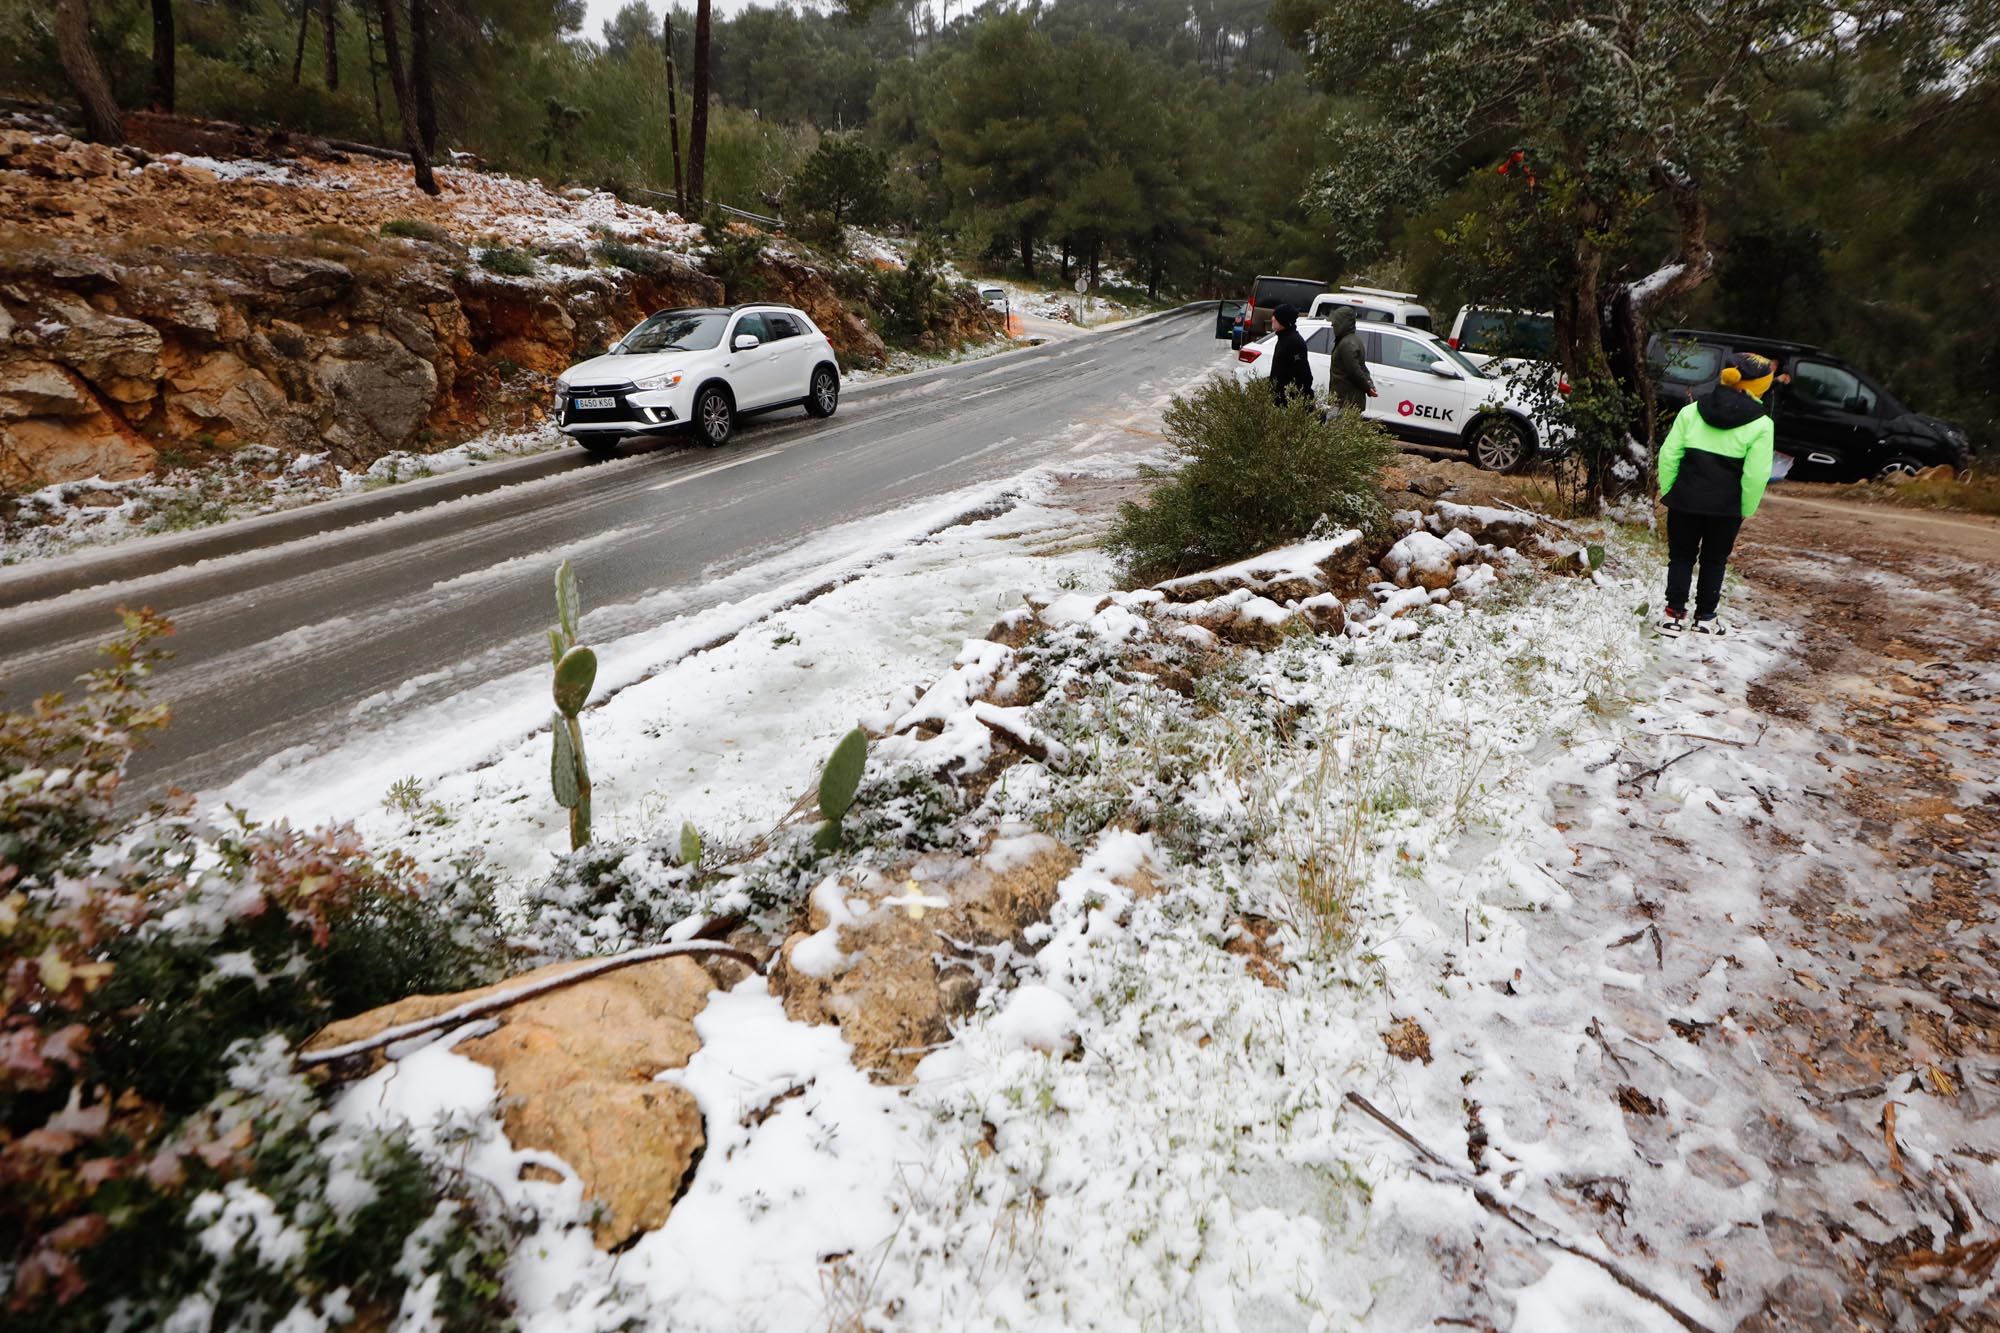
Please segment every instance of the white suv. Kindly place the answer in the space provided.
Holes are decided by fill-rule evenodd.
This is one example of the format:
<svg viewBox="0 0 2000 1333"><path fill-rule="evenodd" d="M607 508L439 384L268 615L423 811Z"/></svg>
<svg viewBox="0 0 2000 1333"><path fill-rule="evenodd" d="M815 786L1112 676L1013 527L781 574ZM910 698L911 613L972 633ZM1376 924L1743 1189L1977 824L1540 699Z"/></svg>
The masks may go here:
<svg viewBox="0 0 2000 1333"><path fill-rule="evenodd" d="M829 340L800 309L777 305L747 305L738 307L673 309L651 315L604 354L573 366L557 378L555 410L558 428L593 451L609 451L622 436L692 429L697 438L713 447L728 443L738 416L801 404L812 417L831 417L838 404L841 371Z"/></svg>
<svg viewBox="0 0 2000 1333"><path fill-rule="evenodd" d="M1537 408L1528 389L1508 378L1490 376L1434 335L1411 327L1365 322L1356 326L1378 394L1365 402L1364 415L1406 441L1467 449L1476 465L1499 472L1516 469L1543 450L1553 452L1567 444L1564 430ZM1301 319L1297 330L1305 340L1315 387L1324 395L1331 367L1331 335L1327 321ZM1269 378L1274 334L1240 349L1235 372L1240 381Z"/></svg>

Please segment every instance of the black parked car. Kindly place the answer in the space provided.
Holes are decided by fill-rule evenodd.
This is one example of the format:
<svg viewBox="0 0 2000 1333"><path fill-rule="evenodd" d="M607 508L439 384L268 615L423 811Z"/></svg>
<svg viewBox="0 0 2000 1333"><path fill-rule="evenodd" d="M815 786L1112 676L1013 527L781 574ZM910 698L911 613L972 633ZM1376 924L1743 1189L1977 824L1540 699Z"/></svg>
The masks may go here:
<svg viewBox="0 0 2000 1333"><path fill-rule="evenodd" d="M1652 336L1647 352L1663 416L1670 414L1715 383L1726 357L1740 350L1771 358L1791 383L1774 385L1767 397L1775 418L1777 451L1792 458L1789 477L1805 480L1847 481L1916 471L1942 463L1963 469L1971 459L1966 432L1949 422L1909 410L1858 368L1814 346L1789 341L1690 329L1674 329Z"/></svg>

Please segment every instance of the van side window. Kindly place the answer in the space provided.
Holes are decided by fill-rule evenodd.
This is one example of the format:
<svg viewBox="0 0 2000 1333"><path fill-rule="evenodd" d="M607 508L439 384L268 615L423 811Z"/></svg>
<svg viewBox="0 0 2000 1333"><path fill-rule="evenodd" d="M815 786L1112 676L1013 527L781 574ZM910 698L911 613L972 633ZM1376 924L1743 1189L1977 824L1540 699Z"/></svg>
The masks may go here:
<svg viewBox="0 0 2000 1333"><path fill-rule="evenodd" d="M1387 364L1384 359L1384 337L1377 331L1359 331L1364 342L1366 362L1377 365Z"/></svg>
<svg viewBox="0 0 2000 1333"><path fill-rule="evenodd" d="M1316 331L1306 342L1308 353L1324 355L1329 354L1331 349L1331 328L1323 328Z"/></svg>
<svg viewBox="0 0 2000 1333"><path fill-rule="evenodd" d="M1852 372L1821 362L1801 361L1794 366L1790 400L1793 407L1816 412L1851 412L1864 415L1874 414L1875 396Z"/></svg>
<svg viewBox="0 0 2000 1333"><path fill-rule="evenodd" d="M766 324L770 331L769 339L773 341L800 336L801 330L795 320L785 314L767 313L764 317Z"/></svg>

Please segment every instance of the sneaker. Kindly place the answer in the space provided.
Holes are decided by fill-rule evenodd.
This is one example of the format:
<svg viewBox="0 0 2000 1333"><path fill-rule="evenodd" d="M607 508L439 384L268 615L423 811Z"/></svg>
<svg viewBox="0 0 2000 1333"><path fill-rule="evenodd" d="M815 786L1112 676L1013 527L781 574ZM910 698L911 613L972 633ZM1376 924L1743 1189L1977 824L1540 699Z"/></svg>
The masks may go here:
<svg viewBox="0 0 2000 1333"><path fill-rule="evenodd" d="M1692 627L1694 633L1703 635L1722 636L1727 633L1726 626L1717 618L1712 616L1695 620Z"/></svg>
<svg viewBox="0 0 2000 1333"><path fill-rule="evenodd" d="M1686 625L1685 613L1667 609L1658 627L1660 633L1668 635L1677 635L1685 629Z"/></svg>

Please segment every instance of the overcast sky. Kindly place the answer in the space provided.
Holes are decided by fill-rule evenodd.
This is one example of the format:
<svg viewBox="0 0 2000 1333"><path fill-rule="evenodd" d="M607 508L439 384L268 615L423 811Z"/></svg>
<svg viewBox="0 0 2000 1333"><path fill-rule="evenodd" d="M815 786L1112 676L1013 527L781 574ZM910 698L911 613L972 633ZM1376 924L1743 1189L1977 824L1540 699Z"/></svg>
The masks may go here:
<svg viewBox="0 0 2000 1333"><path fill-rule="evenodd" d="M601 40L603 24L611 18L623 7L627 0L587 0L587 15L582 33L594 40ZM712 13L717 17L733 14L750 7L754 3L775 4L777 0L712 0ZM667 7L659 0L648 0L648 6L657 17ZM683 6L692 12L694 5L693 0L682 0ZM809 5L800 7L819 7Z"/></svg>

